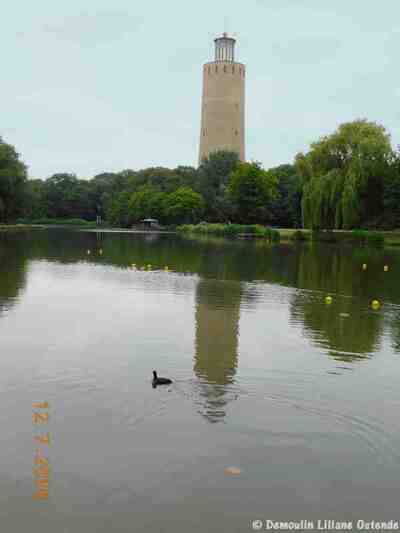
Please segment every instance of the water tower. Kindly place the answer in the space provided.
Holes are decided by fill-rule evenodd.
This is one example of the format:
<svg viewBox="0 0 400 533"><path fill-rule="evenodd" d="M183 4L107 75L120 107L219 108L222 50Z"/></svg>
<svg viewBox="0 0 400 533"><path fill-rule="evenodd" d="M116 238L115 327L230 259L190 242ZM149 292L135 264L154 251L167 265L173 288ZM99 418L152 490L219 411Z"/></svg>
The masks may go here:
<svg viewBox="0 0 400 533"><path fill-rule="evenodd" d="M213 151L226 150L237 152L241 161L245 161L245 64L235 62L235 40L224 33L223 36L215 39L215 60L207 63L203 66L203 83L199 163Z"/></svg>

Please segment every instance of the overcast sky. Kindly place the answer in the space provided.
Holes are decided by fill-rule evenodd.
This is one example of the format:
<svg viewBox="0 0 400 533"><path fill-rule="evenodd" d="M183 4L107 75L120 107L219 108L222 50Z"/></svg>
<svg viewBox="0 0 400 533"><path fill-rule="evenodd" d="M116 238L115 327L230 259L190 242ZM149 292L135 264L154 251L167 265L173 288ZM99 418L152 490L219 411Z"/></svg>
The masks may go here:
<svg viewBox="0 0 400 533"><path fill-rule="evenodd" d="M246 97L246 159L261 161L266 168L292 162L296 153L306 149L310 142L334 130L341 122L363 117L382 123L391 132L393 145L400 144L400 0L338 0L327 2L320 0L208 0L194 1L70 0L63 2L44 0L37 2L14 0L1 8L1 39L0 134L6 142L14 144L29 167L30 176L45 178L56 172L72 172L81 177L90 177L100 172L154 166L196 165L198 156L202 73L202 63L213 59L213 38L226 30L237 39L236 60L247 64Z"/></svg>

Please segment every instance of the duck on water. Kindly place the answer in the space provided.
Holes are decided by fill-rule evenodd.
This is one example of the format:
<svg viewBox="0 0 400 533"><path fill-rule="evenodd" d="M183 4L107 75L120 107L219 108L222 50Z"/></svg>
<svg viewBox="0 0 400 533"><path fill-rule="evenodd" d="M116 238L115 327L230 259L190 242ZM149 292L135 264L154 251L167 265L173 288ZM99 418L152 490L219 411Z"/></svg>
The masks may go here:
<svg viewBox="0 0 400 533"><path fill-rule="evenodd" d="M153 377L152 384L154 388L158 385L167 385L172 383L172 380L168 378L160 377L157 376L157 373L154 369L153 372Z"/></svg>

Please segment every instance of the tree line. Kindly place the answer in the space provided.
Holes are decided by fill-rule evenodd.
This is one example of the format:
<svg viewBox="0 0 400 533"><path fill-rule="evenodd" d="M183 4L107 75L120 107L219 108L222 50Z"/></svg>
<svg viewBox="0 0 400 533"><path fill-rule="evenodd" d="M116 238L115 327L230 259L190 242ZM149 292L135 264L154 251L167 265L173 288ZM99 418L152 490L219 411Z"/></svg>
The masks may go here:
<svg viewBox="0 0 400 533"><path fill-rule="evenodd" d="M312 143L308 152L297 154L293 164L285 164L266 170L257 162L245 163L239 161L237 154L226 151L214 152L196 168L188 166L179 166L173 169L158 167L117 172L105 172L88 179L79 178L74 174L66 172L58 173L46 179L28 179L27 168L13 146L0 139L0 222L7 223L18 220L61 219L77 218L92 221L99 217L112 226L128 227L145 218L156 218L163 224L171 225L198 222L204 220L210 222L260 224L284 227L301 227L317 229L349 229L357 227L390 229L400 226L400 151L392 148L389 135L384 127L364 119L342 124L334 133Z"/></svg>

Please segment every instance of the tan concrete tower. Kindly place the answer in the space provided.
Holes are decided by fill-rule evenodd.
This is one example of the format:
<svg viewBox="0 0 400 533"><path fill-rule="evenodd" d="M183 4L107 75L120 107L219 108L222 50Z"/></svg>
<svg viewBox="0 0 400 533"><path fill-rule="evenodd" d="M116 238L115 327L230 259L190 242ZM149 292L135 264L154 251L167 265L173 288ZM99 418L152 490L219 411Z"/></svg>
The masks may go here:
<svg viewBox="0 0 400 533"><path fill-rule="evenodd" d="M225 32L222 37L215 39L215 61L206 63L203 67L203 86L201 120L199 163L213 151L226 150L237 152L241 161L245 161L245 64L235 62L234 53L235 39L228 37Z"/></svg>

